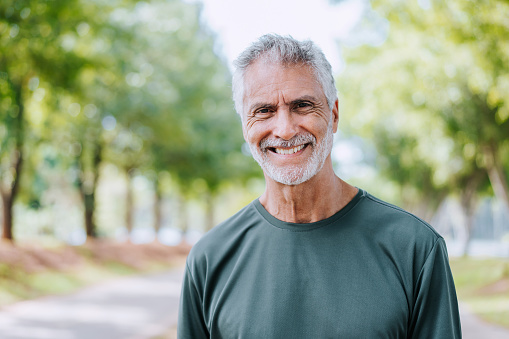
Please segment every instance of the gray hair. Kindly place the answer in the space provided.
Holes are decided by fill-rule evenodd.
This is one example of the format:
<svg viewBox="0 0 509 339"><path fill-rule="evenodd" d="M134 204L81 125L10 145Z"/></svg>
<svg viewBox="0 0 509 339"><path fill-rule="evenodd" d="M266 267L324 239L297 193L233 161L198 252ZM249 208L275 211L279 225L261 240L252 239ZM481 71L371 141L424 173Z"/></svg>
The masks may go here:
<svg viewBox="0 0 509 339"><path fill-rule="evenodd" d="M332 111L333 106L337 99L337 92L331 66L320 48L310 40L302 41L298 41L290 36L286 37L274 34L266 34L261 37L245 50L239 56L234 62L235 70L233 74L232 85L233 98L236 110L242 119L244 87L244 76L249 66L262 57L266 57L269 61L279 63L285 66L289 66L303 64L312 68L314 72L318 82L322 87L329 107Z"/></svg>

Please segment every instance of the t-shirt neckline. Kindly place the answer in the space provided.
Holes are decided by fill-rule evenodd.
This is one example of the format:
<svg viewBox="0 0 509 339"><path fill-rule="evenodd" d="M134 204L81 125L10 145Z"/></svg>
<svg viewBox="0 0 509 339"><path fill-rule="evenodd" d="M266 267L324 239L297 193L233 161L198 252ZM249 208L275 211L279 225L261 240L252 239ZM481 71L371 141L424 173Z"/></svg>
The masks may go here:
<svg viewBox="0 0 509 339"><path fill-rule="evenodd" d="M260 202L258 198L253 201L253 204L256 209L267 222L276 227L293 231L297 232L300 231L308 231L323 227L336 221L342 217L350 211L361 199L365 195L365 191L359 188L358 187L358 192L351 201L347 203L344 207L333 215L325 219L316 222L310 223L296 223L286 222L276 218L267 211Z"/></svg>

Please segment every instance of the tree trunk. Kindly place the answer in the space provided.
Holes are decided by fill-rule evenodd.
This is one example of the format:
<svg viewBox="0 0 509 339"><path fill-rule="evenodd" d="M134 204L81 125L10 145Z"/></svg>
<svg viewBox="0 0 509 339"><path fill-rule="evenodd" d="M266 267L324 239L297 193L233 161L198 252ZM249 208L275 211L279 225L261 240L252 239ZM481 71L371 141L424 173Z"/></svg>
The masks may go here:
<svg viewBox="0 0 509 339"><path fill-rule="evenodd" d="M154 217L154 225L155 239L158 240L158 233L162 226L162 217L161 213L162 213L161 207L162 201L162 196L159 183L159 181L156 177L154 184L154 211L153 209Z"/></svg>
<svg viewBox="0 0 509 339"><path fill-rule="evenodd" d="M21 86L16 86L11 83L12 86L16 94L15 96L19 109L16 121L15 148L12 154L12 167L14 171L14 176L9 188L9 183L7 188L1 187L2 183L0 181L0 193L2 197L3 211L2 230L3 228L2 238L12 242L14 241L13 228L14 219L12 210L15 199L16 199L20 184L21 173L23 166L23 155L24 133L24 123L23 119L24 111L24 106L22 102L22 95Z"/></svg>
<svg viewBox="0 0 509 339"><path fill-rule="evenodd" d="M96 238L97 236L96 229L94 221L94 216L95 196L94 192L89 194L83 194L83 198L85 210L84 211L84 216L85 228L87 237Z"/></svg>
<svg viewBox="0 0 509 339"><path fill-rule="evenodd" d="M215 216L214 209L215 206L214 201L214 196L211 192L207 194L206 203L206 214L205 218L206 218L205 222L205 226L207 231L211 229L215 226L214 220Z"/></svg>
<svg viewBox="0 0 509 339"><path fill-rule="evenodd" d="M486 163L486 168L489 179L494 192L496 197L501 201L509 208L509 189L505 175L502 166L501 166L497 156L497 149L496 145L492 144L484 148L484 152Z"/></svg>
<svg viewBox="0 0 509 339"><path fill-rule="evenodd" d="M461 204L465 218L465 235L466 235L463 248L463 256L467 256L470 244L472 238L473 222L474 217L477 203L477 197L476 193L483 176L483 172L475 172L472 176L461 193Z"/></svg>
<svg viewBox="0 0 509 339"><path fill-rule="evenodd" d="M492 142L490 145L484 148L484 151L486 163L486 168L489 180L494 192L496 198L506 205L508 211L509 209L509 189L508 182L498 156L498 148L496 142Z"/></svg>
<svg viewBox="0 0 509 339"><path fill-rule="evenodd" d="M133 175L133 171L131 170L127 170L126 181L126 191L125 224L128 235L129 240L133 229L133 221L134 201L132 183Z"/></svg>
<svg viewBox="0 0 509 339"><path fill-rule="evenodd" d="M7 190L0 186L0 193L2 197L3 214L2 227L3 231L2 236L3 239L13 242L14 241L13 230L13 205L18 192L20 181L20 176L22 167L23 157L22 159L21 147L20 150L14 152L13 166L15 174L12 182Z"/></svg>
<svg viewBox="0 0 509 339"><path fill-rule="evenodd" d="M6 192L5 193L2 188L1 192L2 204L3 209L2 228L3 230L2 237L4 240L13 241L12 226L12 200L10 194Z"/></svg>
<svg viewBox="0 0 509 339"><path fill-rule="evenodd" d="M82 151L78 159L79 168L80 168L81 175L78 179L77 185L81 195L84 206L84 219L85 229L87 237L94 238L98 237L96 224L94 219L95 205L95 193L97 186L99 174L99 167L102 159L101 156L102 149L101 145L97 144L93 145L94 149L92 167L90 170L85 169L83 156L84 152Z"/></svg>
<svg viewBox="0 0 509 339"><path fill-rule="evenodd" d="M465 234L466 236L464 240L462 252L463 257L464 257L468 256L468 252L470 247L472 236L474 213L470 213L470 208L468 208L462 205L464 214L465 216Z"/></svg>
<svg viewBox="0 0 509 339"><path fill-rule="evenodd" d="M182 232L183 235L187 232L188 226L187 204L185 197L182 194L178 194L178 227Z"/></svg>

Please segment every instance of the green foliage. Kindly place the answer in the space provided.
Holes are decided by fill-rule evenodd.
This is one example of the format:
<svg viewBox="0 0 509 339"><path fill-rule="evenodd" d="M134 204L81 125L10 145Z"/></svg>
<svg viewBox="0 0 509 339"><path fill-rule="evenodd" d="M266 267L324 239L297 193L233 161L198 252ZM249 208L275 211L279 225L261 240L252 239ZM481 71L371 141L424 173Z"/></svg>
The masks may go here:
<svg viewBox="0 0 509 339"><path fill-rule="evenodd" d="M46 192L66 183L78 190L87 211L93 212L95 205L94 195L101 163L106 160L124 171L136 170L156 179L161 172L168 172L186 194L193 194L198 182L206 182L205 189L215 194L226 184L232 182L242 183L260 172L254 172L251 160L240 151L244 140L230 98L230 74L222 59L214 53L214 36L200 24L200 6L175 0L131 1L93 1L75 0L62 2L29 0L17 1L10 0L0 3L0 178L7 192L19 180L21 189L18 201L38 207L55 202L44 198ZM23 154L24 166L16 169L12 154ZM70 194L64 188L61 194Z"/></svg>
<svg viewBox="0 0 509 339"><path fill-rule="evenodd" d="M223 61L214 54L214 37L199 25L199 6L170 2L154 1L149 4L139 4L130 12L124 12L123 17L118 16L119 26L128 22L135 33L127 46L143 52L130 56L122 55L125 77L128 87L124 89L127 104L111 111L121 125L120 130L113 138L108 158L127 171L136 168L146 172L169 171L180 186L183 193L193 193L193 181L204 180L209 191L217 192L222 183L253 176L253 171L245 171L249 159L240 152L243 141L240 125L236 119L230 97L230 74ZM146 13L148 19L139 18L135 13ZM173 14L169 20L168 13Z"/></svg>
<svg viewBox="0 0 509 339"><path fill-rule="evenodd" d="M350 132L373 140L379 153L378 166L384 175L401 185L403 197L407 191L417 192L420 199L435 200L447 193L461 191L468 183L479 177L476 191L483 192L492 187L487 186L487 173L493 174L494 167L507 162L507 146L509 138L509 103L507 99L509 72L509 51L507 47L509 4L504 1L430 1L428 9L415 1L382 0L373 2L373 8L390 22L390 32L382 46L364 46L354 49L343 48L347 66L338 81L344 98L344 109L351 116L346 123ZM509 174L506 165L505 179Z"/></svg>

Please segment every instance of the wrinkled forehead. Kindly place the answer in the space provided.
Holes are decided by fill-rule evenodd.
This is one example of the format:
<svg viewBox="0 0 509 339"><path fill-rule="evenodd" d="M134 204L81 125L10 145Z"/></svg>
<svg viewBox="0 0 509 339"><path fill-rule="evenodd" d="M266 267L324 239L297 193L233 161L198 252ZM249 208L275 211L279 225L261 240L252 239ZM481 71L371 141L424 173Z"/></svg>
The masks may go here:
<svg viewBox="0 0 509 339"><path fill-rule="evenodd" d="M263 86L269 83L284 81L290 77L294 78L300 75L304 78L309 81L309 79L315 80L314 74L308 66L303 64L285 65L280 63L261 59L252 64L247 69L244 78L244 86L245 90L244 95L249 95L249 89L253 86Z"/></svg>

